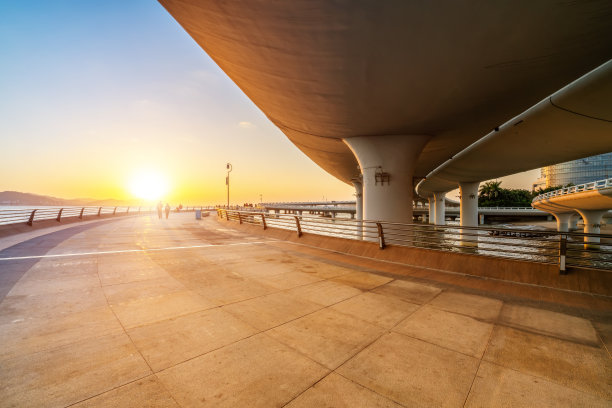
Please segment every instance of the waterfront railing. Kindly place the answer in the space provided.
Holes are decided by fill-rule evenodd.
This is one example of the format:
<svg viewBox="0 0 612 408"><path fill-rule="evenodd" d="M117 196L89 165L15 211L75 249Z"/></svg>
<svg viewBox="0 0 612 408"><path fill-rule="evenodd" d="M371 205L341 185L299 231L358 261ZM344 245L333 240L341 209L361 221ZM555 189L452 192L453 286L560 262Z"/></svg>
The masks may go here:
<svg viewBox="0 0 612 408"><path fill-rule="evenodd" d="M582 267L612 270L612 234L588 234L580 232L559 232L553 231L489 227L463 227L451 225L412 224L368 220L334 219L305 215L269 214L264 212L217 209L218 217L230 221L258 226L264 229L275 228L295 231L298 236L307 233L357 240L376 242L381 250L390 245L464 253L482 256L514 259L559 265L560 273L566 273L568 267ZM585 245L585 237L599 238L600 243Z"/></svg>
<svg viewBox="0 0 612 408"><path fill-rule="evenodd" d="M39 221L50 220L55 220L60 222L64 219L69 218L73 220L78 219L107 216L143 215L157 212L153 207L127 206L65 206L63 207L31 207L27 208L3 209L0 210L0 225L15 224L25 223L30 226ZM204 206L182 207L181 212L201 210L214 210L216 207Z"/></svg>

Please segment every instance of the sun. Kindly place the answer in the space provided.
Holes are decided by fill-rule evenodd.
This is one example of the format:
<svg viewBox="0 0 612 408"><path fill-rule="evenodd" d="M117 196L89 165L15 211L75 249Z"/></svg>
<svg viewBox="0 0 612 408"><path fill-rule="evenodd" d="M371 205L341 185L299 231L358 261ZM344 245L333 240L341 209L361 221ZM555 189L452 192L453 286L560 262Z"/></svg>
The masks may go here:
<svg viewBox="0 0 612 408"><path fill-rule="evenodd" d="M143 200L158 200L168 193L169 189L169 183L167 177L159 171L155 170L141 170L134 173L130 179L129 184L129 189L132 195Z"/></svg>

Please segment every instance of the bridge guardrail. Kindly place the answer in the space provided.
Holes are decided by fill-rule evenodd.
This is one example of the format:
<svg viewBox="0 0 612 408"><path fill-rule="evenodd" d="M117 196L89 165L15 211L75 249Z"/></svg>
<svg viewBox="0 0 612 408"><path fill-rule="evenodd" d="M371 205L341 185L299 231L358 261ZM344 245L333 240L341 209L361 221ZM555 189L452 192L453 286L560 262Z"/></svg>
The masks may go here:
<svg viewBox="0 0 612 408"><path fill-rule="evenodd" d="M582 184L576 186L566 187L556 190L541 194L535 197L532 201L532 203L546 199L580 192L596 190L604 188L612 188L612 178L607 178L609 179L605 179Z"/></svg>
<svg viewBox="0 0 612 408"><path fill-rule="evenodd" d="M0 210L0 225L16 224L23 223L32 226L34 222L54 219L59 222L63 219L69 217L77 217L81 219L87 216L116 215L114 216L127 215L149 214L157 212L151 207L111 206L65 206L63 207L33 207L27 208L5 209ZM197 209L203 209L214 210L215 207L196 206L198 207L185 207L180 211L194 211Z"/></svg>
<svg viewBox="0 0 612 408"><path fill-rule="evenodd" d="M217 217L230 221L259 226L263 228L277 228L295 231L299 236L303 233L309 233L365 241L378 242L380 250L389 245L394 245L466 253L483 256L514 259L559 265L561 273L566 273L567 266L583 267L612 270L612 234L559 233L555 231L481 227L466 227L423 224L407 224L367 220L331 219L318 217L283 214L268 214L263 212L217 209ZM584 248L584 236L594 236L610 241L610 244L604 243Z"/></svg>

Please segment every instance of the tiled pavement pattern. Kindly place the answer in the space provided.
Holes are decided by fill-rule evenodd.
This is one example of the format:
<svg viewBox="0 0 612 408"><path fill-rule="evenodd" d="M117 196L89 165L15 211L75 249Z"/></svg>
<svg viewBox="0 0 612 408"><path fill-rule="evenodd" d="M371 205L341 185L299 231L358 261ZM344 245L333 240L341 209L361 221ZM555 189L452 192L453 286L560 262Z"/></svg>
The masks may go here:
<svg viewBox="0 0 612 408"><path fill-rule="evenodd" d="M534 287L525 287L525 296L499 296L493 291L475 290L434 279L444 273L428 271L429 278L393 275L394 266L248 235L210 218L196 223L192 214L172 215L169 221L142 217L95 224L70 232L48 234L0 251L0 283L6 295L0 305L0 406L7 407L209 407L362 407L579 407L612 406L612 363L609 350L612 331L610 300L585 296L580 307L533 300ZM89 255L19 259L15 256L77 254Z"/></svg>

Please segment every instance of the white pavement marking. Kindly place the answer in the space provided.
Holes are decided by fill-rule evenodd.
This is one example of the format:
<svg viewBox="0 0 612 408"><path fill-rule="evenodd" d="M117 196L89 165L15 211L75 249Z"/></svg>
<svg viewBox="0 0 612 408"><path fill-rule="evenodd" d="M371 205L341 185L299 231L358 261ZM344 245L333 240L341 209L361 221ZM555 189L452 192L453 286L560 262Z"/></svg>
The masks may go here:
<svg viewBox="0 0 612 408"><path fill-rule="evenodd" d="M277 240L266 240L268 241L245 242L226 244L211 244L187 246L178 246L162 248L139 249L106 251L88 252L79 253L61 254L42 255L0 258L0 261L9 260L37 259L44 258L52 258L63 257L78 256L99 255L108 254L131 253L172 250L183 249L203 248L214 247L236 246L243 245L251 245L262 244L270 242L274 242Z"/></svg>

